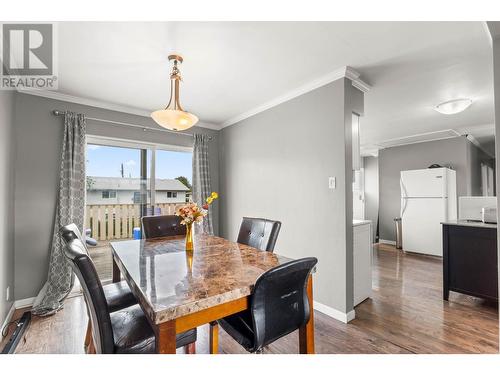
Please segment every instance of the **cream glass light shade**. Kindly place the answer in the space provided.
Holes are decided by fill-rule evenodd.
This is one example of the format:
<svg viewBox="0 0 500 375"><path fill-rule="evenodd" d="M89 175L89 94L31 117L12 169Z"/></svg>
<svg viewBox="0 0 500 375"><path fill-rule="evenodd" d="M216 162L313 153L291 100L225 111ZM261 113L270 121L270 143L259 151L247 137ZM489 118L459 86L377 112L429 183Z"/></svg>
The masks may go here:
<svg viewBox="0 0 500 375"><path fill-rule="evenodd" d="M438 104L435 108L436 111L440 113L449 115L452 114L456 114L461 112L468 108L472 103L471 99L464 98L462 99L457 99Z"/></svg>
<svg viewBox="0 0 500 375"><path fill-rule="evenodd" d="M185 130L192 127L198 122L198 117L188 112L178 110L170 109L165 109L163 110L158 110L153 112L151 116L159 125L167 129L171 130L180 131Z"/></svg>

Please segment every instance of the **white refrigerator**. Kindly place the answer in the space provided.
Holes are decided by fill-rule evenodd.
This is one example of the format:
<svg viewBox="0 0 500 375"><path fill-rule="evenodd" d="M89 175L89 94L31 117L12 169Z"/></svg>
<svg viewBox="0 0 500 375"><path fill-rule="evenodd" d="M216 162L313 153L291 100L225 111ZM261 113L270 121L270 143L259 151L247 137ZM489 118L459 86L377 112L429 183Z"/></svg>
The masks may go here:
<svg viewBox="0 0 500 375"><path fill-rule="evenodd" d="M456 172L448 168L434 168L428 169L401 171L400 185L401 189L402 247L406 251L438 256L442 256L442 230L440 222L457 219Z"/></svg>

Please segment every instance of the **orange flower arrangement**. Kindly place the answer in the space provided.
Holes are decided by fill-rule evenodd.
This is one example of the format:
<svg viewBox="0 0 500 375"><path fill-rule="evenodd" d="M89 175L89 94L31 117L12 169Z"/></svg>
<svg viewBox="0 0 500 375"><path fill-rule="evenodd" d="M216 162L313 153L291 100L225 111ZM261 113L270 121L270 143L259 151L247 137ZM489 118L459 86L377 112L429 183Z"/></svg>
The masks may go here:
<svg viewBox="0 0 500 375"><path fill-rule="evenodd" d="M197 203L191 202L185 205L178 207L175 213L175 215L182 218L181 225L189 225L195 222L199 223L202 222L204 217L207 216L209 207L213 202L214 200L218 199L218 192L212 192L210 196L206 198L206 203L200 208Z"/></svg>

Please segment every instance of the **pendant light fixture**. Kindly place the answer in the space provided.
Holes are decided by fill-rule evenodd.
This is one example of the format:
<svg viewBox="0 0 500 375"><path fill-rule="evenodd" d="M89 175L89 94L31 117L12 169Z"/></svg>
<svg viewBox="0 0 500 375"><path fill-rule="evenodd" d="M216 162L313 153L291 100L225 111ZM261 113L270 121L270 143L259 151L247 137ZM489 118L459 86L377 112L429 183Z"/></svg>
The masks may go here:
<svg viewBox="0 0 500 375"><path fill-rule="evenodd" d="M440 113L448 115L460 113L466 109L472 104L472 100L468 98L461 98L447 101L439 104L435 107L435 110Z"/></svg>
<svg viewBox="0 0 500 375"><path fill-rule="evenodd" d="M182 79L178 67L183 61L182 55L170 55L168 57L169 61L173 61L172 71L170 75L171 84L170 95L170 99L165 109L155 111L151 113L151 117L161 126L167 129L177 131L189 129L198 122L197 116L188 112L184 111L180 104L179 95L179 86Z"/></svg>

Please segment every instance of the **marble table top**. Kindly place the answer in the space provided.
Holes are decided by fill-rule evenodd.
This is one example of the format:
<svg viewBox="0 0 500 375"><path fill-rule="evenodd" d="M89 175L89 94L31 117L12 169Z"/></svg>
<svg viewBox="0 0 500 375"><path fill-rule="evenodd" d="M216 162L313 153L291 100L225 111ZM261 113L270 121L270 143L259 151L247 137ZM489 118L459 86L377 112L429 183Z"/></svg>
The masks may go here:
<svg viewBox="0 0 500 375"><path fill-rule="evenodd" d="M246 245L234 243L219 237L203 235L194 235L194 252L185 252L185 236L166 237L144 240L130 240L111 243L114 258L123 275L151 321L157 324L171 320L214 306L250 295L257 278L265 271L292 260L275 254L259 250Z"/></svg>

